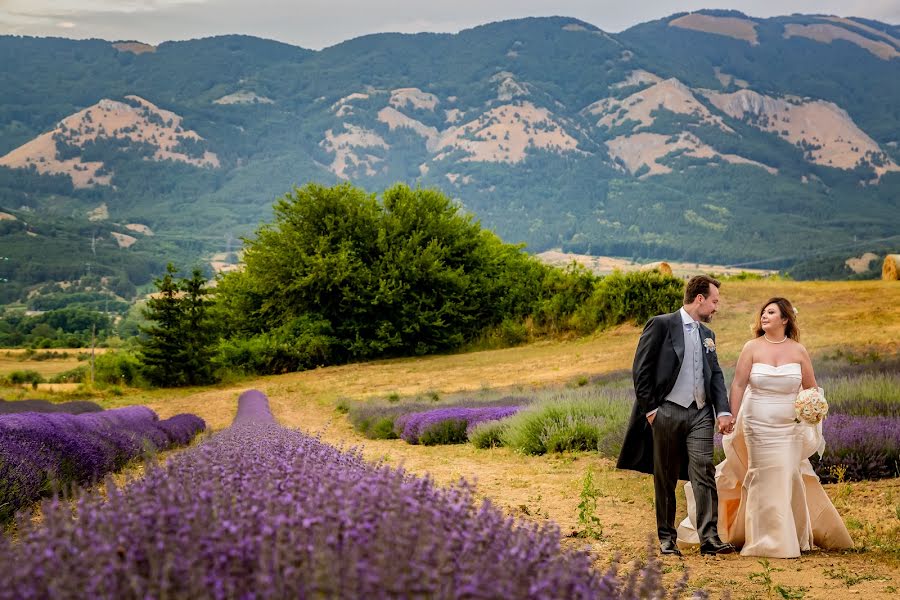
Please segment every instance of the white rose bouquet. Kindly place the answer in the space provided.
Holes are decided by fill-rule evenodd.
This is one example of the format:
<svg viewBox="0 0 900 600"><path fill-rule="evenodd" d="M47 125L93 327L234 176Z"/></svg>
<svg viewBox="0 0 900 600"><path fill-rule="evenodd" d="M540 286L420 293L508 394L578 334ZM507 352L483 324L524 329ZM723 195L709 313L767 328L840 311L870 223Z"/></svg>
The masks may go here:
<svg viewBox="0 0 900 600"><path fill-rule="evenodd" d="M795 413L796 415L795 421L799 423L804 422L813 425L821 423L828 413L828 404L820 387L800 390L794 402Z"/></svg>

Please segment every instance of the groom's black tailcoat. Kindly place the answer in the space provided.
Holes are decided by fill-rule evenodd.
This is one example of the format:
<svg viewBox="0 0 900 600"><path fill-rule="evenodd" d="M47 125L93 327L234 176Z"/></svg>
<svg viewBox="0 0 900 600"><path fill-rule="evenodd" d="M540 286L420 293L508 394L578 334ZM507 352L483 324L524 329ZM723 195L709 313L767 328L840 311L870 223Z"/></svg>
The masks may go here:
<svg viewBox="0 0 900 600"><path fill-rule="evenodd" d="M654 469L652 428L647 421L646 413L659 408L673 388L678 377L685 350L684 337L684 327L680 311L651 318L645 326L636 349L632 372L636 398L617 467L652 474ZM730 410L722 371L719 365L715 350L707 351L705 345L701 349L705 390L707 403L711 403L716 413L726 412ZM708 338L715 342L715 333L701 323L699 328L701 344ZM687 455L681 465L681 479L687 480Z"/></svg>

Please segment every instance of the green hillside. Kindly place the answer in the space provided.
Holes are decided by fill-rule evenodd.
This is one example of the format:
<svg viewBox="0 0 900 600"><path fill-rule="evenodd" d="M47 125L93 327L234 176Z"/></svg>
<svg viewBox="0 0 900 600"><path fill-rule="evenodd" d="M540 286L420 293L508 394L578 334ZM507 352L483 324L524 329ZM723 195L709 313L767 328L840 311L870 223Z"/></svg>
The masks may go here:
<svg viewBox="0 0 900 600"><path fill-rule="evenodd" d="M619 256L794 268L798 276L847 276L842 260L869 250L885 253L900 243L897 215L900 181L900 37L895 26L864 20L840 23L803 15L752 21L757 42L670 25L680 14L612 35L570 17L534 18L488 24L455 34L372 34L319 51L238 35L160 44L153 52L126 52L105 41L0 36L0 157L51 131L57 152L22 165L0 166L0 211L17 219L0 221L4 302L10 302L36 283L77 278L90 262L95 273L143 286L171 259L187 266L208 261L214 253L234 250L239 239L270 218L273 201L309 180L328 185L347 179L375 193L397 182L441 189L508 242L523 242L535 253L550 248ZM196 138L178 137L177 157L160 158L163 142L83 126L97 138L75 143L58 132L57 125L105 99L139 107L132 95L158 106L160 114L141 113L147 128L173 114ZM770 115L747 113L739 118L718 108L737 92L751 92L763 103L802 110L827 110L845 121L836 135L827 131L789 132L766 127ZM656 85L673 87L693 109L662 105L637 118L629 114ZM814 25L839 28L856 41L823 42L784 32ZM102 166L83 186L47 165L67 160ZM113 233L134 222L153 230L125 249L115 243ZM856 135L846 143L854 156L843 164L828 164L840 156L823 136ZM751 21L739 12L702 11L705 17ZM663 146L657 155L640 155L648 140ZM216 166L190 164L206 153L215 155ZM109 214L101 220L89 220L101 204ZM865 48L867 39L877 44L882 57Z"/></svg>

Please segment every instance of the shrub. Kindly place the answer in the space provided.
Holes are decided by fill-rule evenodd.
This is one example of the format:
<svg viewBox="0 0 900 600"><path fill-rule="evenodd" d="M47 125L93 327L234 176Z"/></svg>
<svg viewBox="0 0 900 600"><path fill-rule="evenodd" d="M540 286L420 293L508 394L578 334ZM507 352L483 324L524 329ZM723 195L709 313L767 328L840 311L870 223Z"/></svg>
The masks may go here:
<svg viewBox="0 0 900 600"><path fill-rule="evenodd" d="M499 324L485 329L479 337L469 345L465 346L466 350L473 351L502 348L516 346L526 343L531 339L531 333L528 325L520 319L506 318Z"/></svg>
<svg viewBox="0 0 900 600"><path fill-rule="evenodd" d="M867 416L885 416L900 417L900 374L895 373L866 373L854 376L846 376L820 379L820 384L825 391L831 412L848 415Z"/></svg>
<svg viewBox="0 0 900 600"><path fill-rule="evenodd" d="M81 365L74 368L57 374L50 378L50 383L83 383L89 378L89 366L85 365Z"/></svg>
<svg viewBox="0 0 900 600"><path fill-rule="evenodd" d="M710 276L722 282L735 281L760 281L764 279L768 280L777 281L781 279L778 275L766 275L746 271L742 271L735 274L722 274L710 273Z"/></svg>
<svg viewBox="0 0 900 600"><path fill-rule="evenodd" d="M331 326L327 321L304 315L268 332L245 338L234 338L220 341L216 363L220 368L255 374L267 374L293 372L329 363L331 359L335 340L331 335Z"/></svg>
<svg viewBox="0 0 900 600"><path fill-rule="evenodd" d="M546 452L559 452L589 450L599 450L600 441L607 437L608 420L602 417L582 415L578 416L567 414L562 420L551 420L546 423L540 435L540 441Z"/></svg>
<svg viewBox="0 0 900 600"><path fill-rule="evenodd" d="M426 445L456 444L465 443L468 439L466 431L468 426L465 420L459 419L447 419L434 424L419 435L417 442Z"/></svg>
<svg viewBox="0 0 900 600"><path fill-rule="evenodd" d="M405 410L396 406L386 406L374 403L361 404L351 405L348 412L349 421L357 431L369 439L394 439L398 437L394 430L395 419Z"/></svg>
<svg viewBox="0 0 900 600"><path fill-rule="evenodd" d="M363 433L372 439L395 439L398 437L394 430L394 420L388 417L382 417L373 421L366 432Z"/></svg>
<svg viewBox="0 0 900 600"><path fill-rule="evenodd" d="M19 385L28 383L35 384L44 382L44 378L39 372L32 370L17 370L7 374L7 380L12 384Z"/></svg>
<svg viewBox="0 0 900 600"><path fill-rule="evenodd" d="M121 351L111 351L95 356L94 375L94 382L99 384L132 386L140 383L142 366L137 356L129 352Z"/></svg>
<svg viewBox="0 0 900 600"><path fill-rule="evenodd" d="M552 392L544 399L506 420L501 434L504 445L527 454L543 454L550 451L579 450L597 450L611 458L617 456L624 438L624 432L633 402L633 393L627 390L605 390L601 388L579 388Z"/></svg>
<svg viewBox="0 0 900 600"><path fill-rule="evenodd" d="M542 283L542 298L533 314L533 318L537 327L550 333L556 333L574 328L572 320L579 308L593 295L598 278L584 267L573 262L565 270L559 269L554 269L547 272ZM583 328L584 324L579 323Z"/></svg>
<svg viewBox="0 0 900 600"><path fill-rule="evenodd" d="M499 420L480 423L472 427L468 431L468 440L477 448L482 449L486 449L503 446L503 433L507 425L505 420Z"/></svg>
<svg viewBox="0 0 900 600"><path fill-rule="evenodd" d="M683 293L684 283L680 279L653 271L640 271L625 273L617 272L602 278L590 298L578 312L583 323L596 323L601 326L611 326L630 321L641 325L653 316L674 311L683 304Z"/></svg>
<svg viewBox="0 0 900 600"><path fill-rule="evenodd" d="M27 360L40 362L41 361L62 359L66 359L70 357L69 352L58 352L54 351L46 352L36 352L32 349L27 349L19 360Z"/></svg>
<svg viewBox="0 0 900 600"><path fill-rule="evenodd" d="M397 435L411 444L421 443L426 445L440 444L465 443L468 439L467 432L468 428L483 422L503 419L519 411L519 406L468 407L455 406L418 412L406 413L395 419L394 430Z"/></svg>

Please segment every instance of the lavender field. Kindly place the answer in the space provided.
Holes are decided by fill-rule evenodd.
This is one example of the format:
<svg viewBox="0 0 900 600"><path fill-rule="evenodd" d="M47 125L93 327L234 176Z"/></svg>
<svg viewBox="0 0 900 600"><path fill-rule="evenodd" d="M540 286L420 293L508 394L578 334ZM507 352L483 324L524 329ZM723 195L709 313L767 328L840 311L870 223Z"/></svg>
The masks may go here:
<svg viewBox="0 0 900 600"><path fill-rule="evenodd" d="M431 445L471 442L480 448L506 446L528 454L571 451L598 451L609 459L617 457L634 397L628 372L621 372L614 376L579 381L575 387L548 388L526 394L508 395L497 393L498 399L485 399L466 395L428 403L414 397L403 401L358 403L349 409L350 420L359 431L372 438L399 438L409 443ZM826 391L831 410L823 425L827 447L823 457L812 457L813 467L824 482L876 480L900 476L900 374L897 361L889 359L859 364L823 359L818 370L819 383ZM722 459L721 436L716 436L717 462Z"/></svg>
<svg viewBox="0 0 900 600"><path fill-rule="evenodd" d="M203 420L191 414L181 414L161 421L151 409L140 405L124 408L79 414L25 412L0 415L0 524L7 522L18 511L42 496L64 491L73 486L83 486L95 483L145 453L158 451L188 444L205 426Z"/></svg>
<svg viewBox="0 0 900 600"><path fill-rule="evenodd" d="M662 565L652 554L627 555L651 558L622 572L608 566L615 551L602 540L587 553L583 541L567 540L553 520L513 518L509 507L475 500L484 496L465 481L440 487L428 477L418 477L356 450L342 451L312 435L278 425L263 394L254 392L242 395L233 425L174 455L121 489L111 481L70 501L44 500L39 523L21 517L0 544L0 598L126 598L423 597L622 598L667 596L675 585L694 591L709 584L702 576L686 588L687 573ZM441 430L470 437L483 428L499 427L498 445L505 445L514 431L541 453L553 453L583 442L602 456L614 455L615 433L633 398L627 377L575 381L568 386L408 398L366 405L369 424L386 419L396 443L416 454L426 451L402 441L405 437L418 444L441 443ZM818 469L826 482L834 467L824 462L831 457L843 469L843 480L892 477L889 450L896 447L897 374L876 364L829 370L825 364L818 374L831 404L826 453ZM642 492L613 471L598 471L606 494L617 494L604 521L610 536L627 513L644 514ZM866 531L865 543L896 549L896 543ZM458 456L484 455L491 462L495 455L470 448ZM512 466L517 460L504 450L497 457ZM732 578L714 588L723 589L741 583ZM843 515L852 498L837 499ZM693 574L706 568L687 559ZM863 526L849 522L855 540ZM867 557L869 544L856 549ZM564 464L551 456L548 465Z"/></svg>
<svg viewBox="0 0 900 600"><path fill-rule="evenodd" d="M0 539L0 598L528 598L618 598L659 597L663 592L660 562L654 558L634 568L628 577L617 576L615 564L604 573L593 568L588 553L562 547L559 529L551 522L540 524L512 519L486 501L476 505L468 483L439 488L430 480L385 465L368 463L354 450L343 452L304 433L278 426L269 410L267 398L258 391L242 393L233 425L120 489L109 479L104 494L96 491L79 496L73 508L59 498L44 502L41 523L19 522L16 538Z"/></svg>

